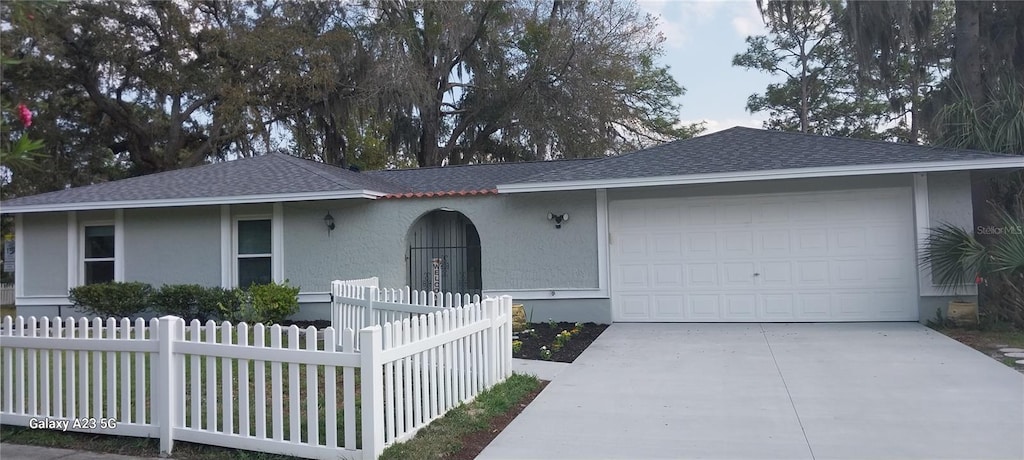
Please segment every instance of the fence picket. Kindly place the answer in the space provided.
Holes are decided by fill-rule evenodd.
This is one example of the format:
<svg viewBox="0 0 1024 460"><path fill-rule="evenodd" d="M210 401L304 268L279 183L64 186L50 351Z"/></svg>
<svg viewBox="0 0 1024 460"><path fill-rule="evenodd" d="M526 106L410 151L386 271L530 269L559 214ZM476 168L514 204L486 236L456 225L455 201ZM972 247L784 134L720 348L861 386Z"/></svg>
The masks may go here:
<svg viewBox="0 0 1024 460"><path fill-rule="evenodd" d="M202 429L203 425L201 403L203 399L202 394L203 387L200 382L201 376L201 362L204 358L198 355L189 355L190 369L190 411L188 416L189 420L189 427L195 429ZM193 319L189 324L188 340L194 343L201 343L202 327L201 322L197 319Z"/></svg>
<svg viewBox="0 0 1024 460"><path fill-rule="evenodd" d="M280 361L270 361L271 371L272 405L271 417L272 419L272 436L275 441L283 441L283 403L282 398L284 390L282 383L282 369ZM275 349L281 349L281 325L275 324L270 327L270 348Z"/></svg>
<svg viewBox="0 0 1024 460"><path fill-rule="evenodd" d="M206 412L206 429L210 431L218 431L218 408L217 379L216 358L212 357L204 357L205 367L206 386L204 390L204 399L207 403ZM206 322L205 332L205 336L201 342L211 344L216 343L217 331L216 323L212 320Z"/></svg>
<svg viewBox="0 0 1024 460"><path fill-rule="evenodd" d="M265 374L266 362L258 359L254 361L254 372L255 422L256 437L262 439L266 438L267 419L266 416L266 403ZM253 326L254 342L255 348L263 348L265 344L265 336L266 332L265 327L262 323L258 323ZM261 356L261 350L256 350L256 356Z"/></svg>
<svg viewBox="0 0 1024 460"><path fill-rule="evenodd" d="M233 406L234 398L233 383L234 379L233 364L234 359L223 357L221 359L222 415L223 432L228 433L234 433L233 420L235 411ZM221 326L221 331L219 343L229 345L232 343L233 327L231 323L224 321Z"/></svg>
<svg viewBox="0 0 1024 460"><path fill-rule="evenodd" d="M239 420L238 433L242 436L247 437L251 435L250 427L249 404L249 370L250 360L241 358L238 362L238 387L239 391L238 400ZM236 326L238 345L242 347L249 347L249 329L247 323L243 322Z"/></svg>
<svg viewBox="0 0 1024 460"><path fill-rule="evenodd" d="M324 383L325 405L324 415L325 425L325 446L332 449L338 447L337 434L337 416L332 412L337 409L336 366L324 366ZM323 337L325 350L332 350L335 343L337 344L334 327L328 327L323 332ZM342 410L348 412L347 407Z"/></svg>
<svg viewBox="0 0 1024 460"><path fill-rule="evenodd" d="M52 394L53 404L52 406L53 416L60 418L65 418L64 410L63 385L64 374L65 372L63 361L64 350L53 350L52 356L53 362L53 381ZM63 330L63 320L58 317L53 317L53 332L52 336L59 338L64 337Z"/></svg>
<svg viewBox="0 0 1024 460"><path fill-rule="evenodd" d="M403 371L403 379L402 383L404 404L403 410L404 416L404 432L411 430L414 426L413 421L413 405L414 395L412 383L412 377L413 367L412 365L413 357L407 357L402 359ZM402 325L402 344L408 344L412 342L412 332L411 330L413 322L408 318L404 318Z"/></svg>
<svg viewBox="0 0 1024 460"><path fill-rule="evenodd" d="M131 391L132 385L130 359L131 353L122 351L118 353L120 364L120 414L117 419L129 424L131 421ZM122 318L120 324L118 338L125 341L131 340L130 336L131 326L131 320L127 318Z"/></svg>
<svg viewBox="0 0 1024 460"><path fill-rule="evenodd" d="M136 411L134 423L141 424L147 423L147 418L148 414L146 400L146 384L135 384L136 391L134 404ZM136 382L146 382L147 363L148 357L146 353L138 352L135 355L134 369ZM138 318L135 323L135 340L146 340L146 322L143 318ZM154 341L157 339L158 329L154 328L149 339Z"/></svg>
<svg viewBox="0 0 1024 460"><path fill-rule="evenodd" d="M394 395L395 390L394 381L394 365L392 361L384 365L384 371L383 390L385 415L384 419L385 435L385 442L391 442L395 437L395 418ZM392 327L392 323L385 323L382 327L382 343L383 349L389 349L393 347Z"/></svg>
<svg viewBox="0 0 1024 460"><path fill-rule="evenodd" d="M355 382L354 369L349 366L343 367L343 393L344 415L344 447L347 449L356 449L355 389ZM342 339L342 352L355 352L355 334L353 329L347 328L341 331ZM335 404L330 407L336 407Z"/></svg>
<svg viewBox="0 0 1024 460"><path fill-rule="evenodd" d="M288 364L289 411L289 420L290 424L289 437L292 442L298 443L300 440L300 417L301 397L300 399L301 382L299 376L299 364L292 362ZM288 348L295 350L300 349L299 328L295 325L288 326Z"/></svg>

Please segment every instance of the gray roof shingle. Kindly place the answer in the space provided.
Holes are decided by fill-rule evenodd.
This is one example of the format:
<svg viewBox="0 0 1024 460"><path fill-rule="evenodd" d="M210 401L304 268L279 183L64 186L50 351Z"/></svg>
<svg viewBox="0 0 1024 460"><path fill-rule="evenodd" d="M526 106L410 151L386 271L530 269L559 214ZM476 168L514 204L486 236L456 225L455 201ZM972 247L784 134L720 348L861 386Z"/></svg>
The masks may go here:
<svg viewBox="0 0 1024 460"><path fill-rule="evenodd" d="M492 191L500 184L518 181L539 174L557 171L570 167L593 163L600 159L576 159L574 160L564 160L449 166L394 170L369 171L364 174L404 187L410 194L449 192Z"/></svg>
<svg viewBox="0 0 1024 460"><path fill-rule="evenodd" d="M1020 158L1024 167L1024 157L978 151L962 150L848 138L828 137L808 134L765 130L741 127L735 127L726 130L685 140L674 141L628 154L530 176L513 183L533 183L641 178L809 168L955 161L993 159Z"/></svg>
<svg viewBox="0 0 1024 460"><path fill-rule="evenodd" d="M282 154L270 154L261 156L171 171L12 199L3 202L3 207L14 207L59 204L225 197L241 197L255 195L370 190L388 193L402 191L400 187L366 175Z"/></svg>
<svg viewBox="0 0 1024 460"><path fill-rule="evenodd" d="M40 206L114 203L134 201L240 197L263 195L308 194L312 195L364 190L399 197L496 193L498 185L523 185L556 182L613 180L845 166L867 166L893 164L1018 159L1024 168L1024 157L983 152L930 147L736 127L708 135L664 144L621 156L591 159L472 165L380 171L356 172L283 154L273 154L126 179L13 199L2 203L3 211Z"/></svg>

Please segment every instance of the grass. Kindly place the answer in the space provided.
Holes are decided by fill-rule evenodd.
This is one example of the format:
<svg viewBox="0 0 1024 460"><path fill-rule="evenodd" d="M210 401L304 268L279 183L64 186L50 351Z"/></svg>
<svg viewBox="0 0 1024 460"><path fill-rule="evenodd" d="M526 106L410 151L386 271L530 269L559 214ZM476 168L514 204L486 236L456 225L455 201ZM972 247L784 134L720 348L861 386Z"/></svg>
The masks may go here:
<svg viewBox="0 0 1024 460"><path fill-rule="evenodd" d="M997 360L1008 366L1024 372L1024 366L1016 363L1017 359L1007 357L997 349L1005 347L1024 348L1024 331L1017 331L1001 328L988 326L977 329L956 328L946 327L936 328L936 330Z"/></svg>
<svg viewBox="0 0 1024 460"><path fill-rule="evenodd" d="M526 397L538 389L541 383L533 376L513 374L509 379L480 394L474 401L457 407L441 418L420 430L413 439L388 447L380 458L391 460L441 458L457 453L464 447L464 441L477 435L490 434L491 423L518 409L517 405ZM0 441L21 444L74 449L137 456L157 456L159 452L159 440L140 438L42 430L35 430L20 426L0 425ZM276 460L293 459L293 457L211 446L177 441L174 448L173 458L185 460L211 460L218 459L241 460Z"/></svg>
<svg viewBox="0 0 1024 460"><path fill-rule="evenodd" d="M505 381L482 393L472 402L459 406L450 411L446 415L420 430L413 439L389 446L379 459L388 460L443 458L459 452L464 446L463 440L475 433L489 430L492 422L514 409L521 400L539 387L540 383L534 376L514 374Z"/></svg>

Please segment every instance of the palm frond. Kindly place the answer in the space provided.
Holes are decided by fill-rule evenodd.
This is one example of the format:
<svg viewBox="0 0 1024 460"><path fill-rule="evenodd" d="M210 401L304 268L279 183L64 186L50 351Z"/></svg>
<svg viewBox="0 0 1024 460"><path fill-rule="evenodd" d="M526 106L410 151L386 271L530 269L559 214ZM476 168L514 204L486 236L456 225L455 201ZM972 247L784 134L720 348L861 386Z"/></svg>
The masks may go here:
<svg viewBox="0 0 1024 460"><path fill-rule="evenodd" d="M1024 274L1024 224L1002 208L996 207L996 213L1000 227L1000 236L991 246L991 269L995 272L1004 272L1008 275L1019 274Z"/></svg>
<svg viewBox="0 0 1024 460"><path fill-rule="evenodd" d="M990 258L988 249L979 242L972 233L952 224L943 223L938 227L930 229L920 260L921 267L930 268L936 284L949 291L954 291L958 288L968 284L973 284L977 276L987 272Z"/></svg>

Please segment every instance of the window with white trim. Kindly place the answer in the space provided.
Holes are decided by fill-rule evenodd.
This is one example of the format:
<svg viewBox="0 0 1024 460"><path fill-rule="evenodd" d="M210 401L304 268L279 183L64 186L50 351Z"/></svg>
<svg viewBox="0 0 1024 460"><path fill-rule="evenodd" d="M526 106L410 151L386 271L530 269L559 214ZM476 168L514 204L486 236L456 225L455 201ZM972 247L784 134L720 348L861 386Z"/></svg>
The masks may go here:
<svg viewBox="0 0 1024 460"><path fill-rule="evenodd" d="M268 284L272 282L272 219L238 219L236 223L236 263L235 267L236 285L245 289L254 284Z"/></svg>
<svg viewBox="0 0 1024 460"><path fill-rule="evenodd" d="M108 224L104 225L83 225L83 249L82 253L83 275L83 283L87 285L98 283L110 282L115 280L115 226Z"/></svg>

